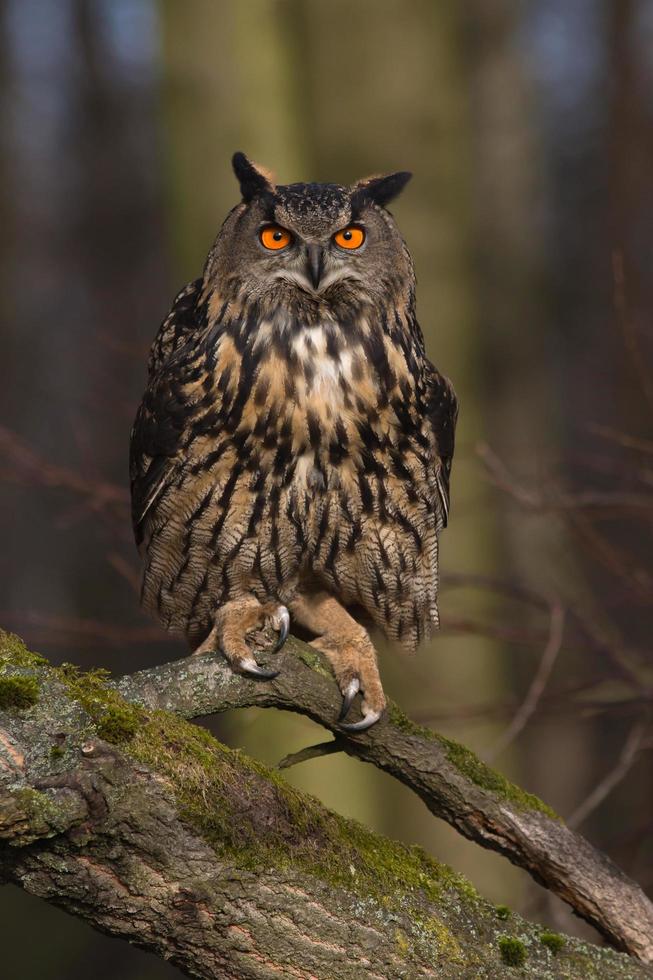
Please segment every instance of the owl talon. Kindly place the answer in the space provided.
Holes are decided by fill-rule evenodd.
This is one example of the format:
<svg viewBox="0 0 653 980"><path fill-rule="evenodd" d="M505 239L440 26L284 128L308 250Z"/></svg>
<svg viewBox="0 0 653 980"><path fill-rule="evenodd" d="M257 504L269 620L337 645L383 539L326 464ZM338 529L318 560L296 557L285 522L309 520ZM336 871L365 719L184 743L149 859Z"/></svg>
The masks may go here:
<svg viewBox="0 0 653 980"><path fill-rule="evenodd" d="M237 668L241 673L250 675L269 680L277 677L280 671L260 667L253 658L246 658L241 660L237 664Z"/></svg>
<svg viewBox="0 0 653 980"><path fill-rule="evenodd" d="M288 610L285 606L280 606L272 621L274 626L279 632L279 637L272 651L274 653L279 652L285 643L289 634L290 624L290 616Z"/></svg>
<svg viewBox="0 0 653 980"><path fill-rule="evenodd" d="M354 678L349 683L343 695L342 707L338 719L339 723L343 722L350 709L354 699L360 688L360 682L358 678Z"/></svg>
<svg viewBox="0 0 653 980"><path fill-rule="evenodd" d="M339 728L343 731L350 733L355 733L362 732L368 729L380 719L382 712L380 711L368 711L360 721L353 723L340 723Z"/></svg>

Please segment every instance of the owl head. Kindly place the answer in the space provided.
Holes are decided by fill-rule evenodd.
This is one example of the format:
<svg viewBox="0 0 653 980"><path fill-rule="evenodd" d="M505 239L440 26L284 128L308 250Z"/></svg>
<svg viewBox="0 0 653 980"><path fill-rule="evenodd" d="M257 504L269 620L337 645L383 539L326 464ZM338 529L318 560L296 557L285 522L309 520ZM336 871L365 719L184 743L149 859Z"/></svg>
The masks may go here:
<svg viewBox="0 0 653 980"><path fill-rule="evenodd" d="M411 290L414 280L410 256L394 220L386 207L402 190L412 175L406 171L366 178L349 187L328 183L299 183L277 186L268 173L239 152L233 155L233 168L240 185L242 200L228 215L207 261L204 278L217 283L226 291L244 291L251 299L287 302L294 295L300 302L328 304L330 296L348 294L350 299L386 299L404 289Z"/></svg>

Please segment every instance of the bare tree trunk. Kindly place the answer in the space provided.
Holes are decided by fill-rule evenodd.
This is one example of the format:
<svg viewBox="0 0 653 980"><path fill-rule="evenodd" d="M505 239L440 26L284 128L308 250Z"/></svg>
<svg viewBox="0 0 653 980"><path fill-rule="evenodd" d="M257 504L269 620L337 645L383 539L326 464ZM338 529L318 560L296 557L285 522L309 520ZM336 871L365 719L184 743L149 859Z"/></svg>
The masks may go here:
<svg viewBox="0 0 653 980"><path fill-rule="evenodd" d="M102 930L160 954L194 977L255 978L281 976L306 978L505 977L507 965L527 965L533 976L640 978L653 973L637 960L552 934L484 901L465 880L419 851L381 838L289 787L279 775L216 742L208 733L179 717L251 703L290 708L334 728L336 688L312 650L293 640L277 662L283 670L275 682L263 685L233 675L217 656L183 660L109 683L102 673L83 675L66 666L54 669L3 633L0 642L0 877L64 908ZM637 886L546 810L545 806L491 772L463 748L412 724L393 707L389 718L364 737L345 739L336 745L391 772L418 792L430 807L469 836L501 851L556 887L617 944L652 962L653 910Z"/></svg>

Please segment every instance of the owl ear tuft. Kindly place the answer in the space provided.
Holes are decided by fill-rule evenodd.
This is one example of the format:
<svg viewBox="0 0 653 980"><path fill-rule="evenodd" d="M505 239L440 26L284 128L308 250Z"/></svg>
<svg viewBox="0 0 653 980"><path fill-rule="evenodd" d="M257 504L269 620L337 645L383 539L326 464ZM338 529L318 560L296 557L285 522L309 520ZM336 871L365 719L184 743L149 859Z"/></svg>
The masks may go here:
<svg viewBox="0 0 653 980"><path fill-rule="evenodd" d="M411 172L402 171L387 175L367 177L355 184L352 189L352 210L358 210L366 203L373 203L384 207L400 194L412 176Z"/></svg>
<svg viewBox="0 0 653 980"><path fill-rule="evenodd" d="M269 171L249 160L244 153L237 151L232 158L232 166L239 183L243 201L247 204L255 197L274 193L275 189L272 176Z"/></svg>

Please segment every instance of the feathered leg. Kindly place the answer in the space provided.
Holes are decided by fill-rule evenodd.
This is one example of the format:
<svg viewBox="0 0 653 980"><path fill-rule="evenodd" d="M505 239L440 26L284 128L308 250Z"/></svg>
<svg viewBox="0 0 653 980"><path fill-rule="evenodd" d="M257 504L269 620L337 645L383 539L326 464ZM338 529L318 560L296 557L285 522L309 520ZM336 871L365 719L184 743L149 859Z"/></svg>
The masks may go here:
<svg viewBox="0 0 653 980"><path fill-rule="evenodd" d="M324 591L299 597L290 604L292 615L301 625L319 636L310 643L328 657L343 696L343 705L340 717L341 726L344 730L353 732L365 730L379 720L386 704L378 669L375 649L367 632L340 604L334 597ZM363 717L360 721L348 724L343 722L356 695L360 690L363 696L362 707Z"/></svg>

